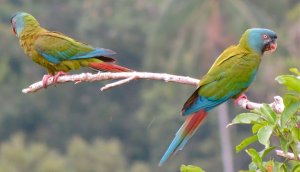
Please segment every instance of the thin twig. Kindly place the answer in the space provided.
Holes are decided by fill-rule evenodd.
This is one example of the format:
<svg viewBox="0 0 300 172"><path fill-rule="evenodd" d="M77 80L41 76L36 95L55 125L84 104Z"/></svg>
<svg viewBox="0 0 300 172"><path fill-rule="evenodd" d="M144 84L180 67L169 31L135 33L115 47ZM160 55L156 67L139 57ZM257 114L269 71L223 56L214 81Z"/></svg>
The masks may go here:
<svg viewBox="0 0 300 172"><path fill-rule="evenodd" d="M134 76L121 80L108 84L100 88L102 89L99 90L104 91L111 88L122 85L123 84L127 83L135 79L137 77Z"/></svg>
<svg viewBox="0 0 300 172"><path fill-rule="evenodd" d="M281 156L292 160L296 160L295 155L293 153L287 152L285 153L284 151L280 150L275 150L276 154L279 156ZM300 158L300 153L298 156L298 161Z"/></svg>

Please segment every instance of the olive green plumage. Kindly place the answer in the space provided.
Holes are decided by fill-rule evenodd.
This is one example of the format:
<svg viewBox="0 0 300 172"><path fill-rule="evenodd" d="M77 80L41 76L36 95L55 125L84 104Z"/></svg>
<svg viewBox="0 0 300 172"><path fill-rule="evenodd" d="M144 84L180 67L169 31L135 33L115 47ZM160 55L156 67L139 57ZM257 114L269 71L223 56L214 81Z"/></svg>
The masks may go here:
<svg viewBox="0 0 300 172"><path fill-rule="evenodd" d="M253 80L260 63L261 59L261 55L250 51L242 47L238 46L232 46L227 49L221 54L217 60L213 65L208 72L201 80L199 84L200 88L198 94L207 97L214 97L214 99L222 99L228 96L228 93L233 91L237 93L243 92L249 85Z"/></svg>
<svg viewBox="0 0 300 172"><path fill-rule="evenodd" d="M253 81L260 64L262 56L265 51L275 51L276 47L276 33L270 30L261 28L254 28L252 29L248 29L242 36L238 45L232 46L224 50L222 54L218 57L208 72L200 80L198 89L192 94L183 106L181 113L185 116L187 116L186 120L177 132L176 135L161 159L159 165L163 165L171 155L174 155L178 150L182 150L186 144L199 127L202 122L208 115L209 111L231 98L238 98L250 85Z"/></svg>
<svg viewBox="0 0 300 172"><path fill-rule="evenodd" d="M37 20L31 15L27 13L22 12L18 12L13 16L11 21L14 32L19 39L20 44L24 51L26 55L32 59L35 62L46 68L49 74L54 75L56 72L61 71L66 72L70 70L78 69L81 67L91 67L100 70L111 71L115 72L122 71L130 71L129 69L119 66L103 62L111 62L115 61L111 56L115 54L112 50L101 48L95 48L89 45L82 43L71 38L61 33L49 31L40 26Z"/></svg>

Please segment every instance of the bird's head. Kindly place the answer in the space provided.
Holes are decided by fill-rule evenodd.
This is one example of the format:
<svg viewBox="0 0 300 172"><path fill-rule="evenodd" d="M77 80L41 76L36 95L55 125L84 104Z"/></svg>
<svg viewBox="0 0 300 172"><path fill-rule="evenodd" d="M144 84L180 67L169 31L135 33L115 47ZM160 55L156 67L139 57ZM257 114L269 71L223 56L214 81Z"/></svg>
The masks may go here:
<svg viewBox="0 0 300 172"><path fill-rule="evenodd" d="M39 27L39 24L37 20L31 15L27 13L23 12L17 12L16 15L15 13L11 19L12 31L18 38L22 32L27 28L34 28Z"/></svg>
<svg viewBox="0 0 300 172"><path fill-rule="evenodd" d="M271 30L262 28L253 28L246 30L242 37L240 41L240 45L243 45L259 54L263 54L265 52L273 52L276 50L277 46L276 39L277 41L277 36L275 32Z"/></svg>

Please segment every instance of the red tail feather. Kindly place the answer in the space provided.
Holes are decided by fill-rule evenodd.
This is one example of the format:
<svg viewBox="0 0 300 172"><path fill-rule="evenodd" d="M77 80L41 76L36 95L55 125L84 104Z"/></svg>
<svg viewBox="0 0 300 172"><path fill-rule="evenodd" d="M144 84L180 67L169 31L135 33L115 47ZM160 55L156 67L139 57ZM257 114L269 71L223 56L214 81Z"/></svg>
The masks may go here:
<svg viewBox="0 0 300 172"><path fill-rule="evenodd" d="M207 116L207 112L206 114L205 110L201 110L197 112L188 116L184 124L185 126L185 128L183 132L184 132L184 135L193 135L197 129L200 125L203 120Z"/></svg>
<svg viewBox="0 0 300 172"><path fill-rule="evenodd" d="M100 62L102 63L96 62L90 62L88 66L94 69L102 71L117 72L132 72L133 70L117 65L110 63Z"/></svg>
<svg viewBox="0 0 300 172"><path fill-rule="evenodd" d="M175 154L178 151L183 149L183 148L196 131L199 127L201 123L205 118L207 116L207 112L206 111L202 109L188 116L185 121L181 127L177 132L175 137L169 146L167 150L160 161L159 166L163 165L163 164L170 156Z"/></svg>

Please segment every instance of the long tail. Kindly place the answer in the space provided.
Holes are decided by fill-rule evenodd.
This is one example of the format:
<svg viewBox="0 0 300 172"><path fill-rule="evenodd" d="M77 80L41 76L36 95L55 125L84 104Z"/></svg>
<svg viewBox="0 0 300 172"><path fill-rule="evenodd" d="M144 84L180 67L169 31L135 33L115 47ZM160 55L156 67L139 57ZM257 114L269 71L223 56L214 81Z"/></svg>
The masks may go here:
<svg viewBox="0 0 300 172"><path fill-rule="evenodd" d="M133 72L133 70L120 66L115 64L103 62L92 62L88 64L89 67L94 69L97 70L103 71L116 72Z"/></svg>
<svg viewBox="0 0 300 172"><path fill-rule="evenodd" d="M185 121L181 127L177 132L175 137L169 146L167 150L161 159L159 163L159 166L162 166L165 162L165 161L169 159L170 156L174 154L178 151L183 149L183 148L189 140L193 135L200 125L203 120L207 116L207 112L204 110L200 110L188 116Z"/></svg>

